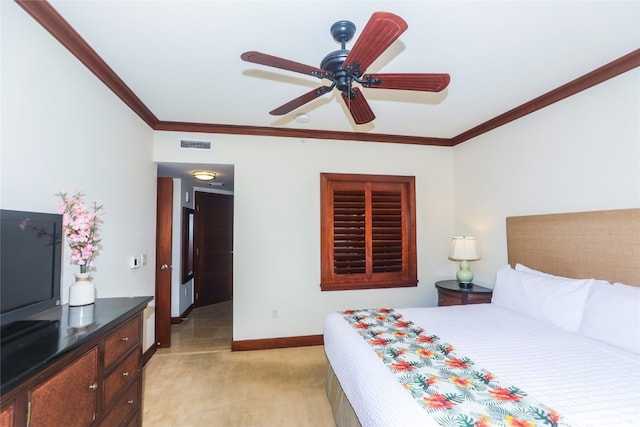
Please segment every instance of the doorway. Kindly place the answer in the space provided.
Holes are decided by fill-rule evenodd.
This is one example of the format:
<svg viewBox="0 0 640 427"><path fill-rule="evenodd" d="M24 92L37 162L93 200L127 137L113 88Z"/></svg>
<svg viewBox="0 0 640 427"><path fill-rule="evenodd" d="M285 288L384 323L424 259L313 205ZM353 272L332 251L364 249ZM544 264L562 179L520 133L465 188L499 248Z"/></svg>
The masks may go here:
<svg viewBox="0 0 640 427"><path fill-rule="evenodd" d="M172 324L179 323L181 316L195 308L225 301L231 301L233 294L233 256L232 252L233 236L233 165L208 165L221 172L220 186L228 187L218 193L209 192L204 188L199 189L196 183L188 179L188 169L204 169L203 165L180 164L180 171L176 164L158 165L158 188L159 212L164 212L162 219L158 213L158 222L163 224L157 231L157 251L162 246L163 257L157 252L156 262L155 339L157 348L167 348L171 346L171 338ZM175 287L182 293L183 283L176 284L175 276L181 276L179 271L170 279L172 264L179 262L171 258L172 246L171 233L182 233L176 217L171 214L172 210L179 209L182 213L182 206L189 201L189 194L193 196L191 202L195 208L196 195L202 203L200 224L205 224L203 231L195 229L194 217L194 237L201 238L200 261L206 263L200 267L206 279L193 282L193 293L189 292L190 300L187 307L178 308L179 313L175 312ZM179 178L173 194L178 197L171 197L171 184L175 178ZM226 244L214 243L209 242L210 236ZM216 271L212 272L210 265L217 265ZM213 217L212 227L207 226ZM194 261L194 276L197 265ZM175 252L180 253L179 247ZM163 186L160 181L168 185ZM199 297L196 301L196 292ZM202 288L196 291L196 287Z"/></svg>

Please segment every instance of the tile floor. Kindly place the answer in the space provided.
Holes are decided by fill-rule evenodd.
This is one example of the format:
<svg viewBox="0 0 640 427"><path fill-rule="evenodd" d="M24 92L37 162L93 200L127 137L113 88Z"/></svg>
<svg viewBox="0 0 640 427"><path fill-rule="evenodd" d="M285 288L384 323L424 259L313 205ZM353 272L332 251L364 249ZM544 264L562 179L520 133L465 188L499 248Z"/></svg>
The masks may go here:
<svg viewBox="0 0 640 427"><path fill-rule="evenodd" d="M156 355L196 353L219 351L229 351L231 347L232 337L232 300L197 308L191 311L182 323L172 325L171 336L171 347L157 350Z"/></svg>

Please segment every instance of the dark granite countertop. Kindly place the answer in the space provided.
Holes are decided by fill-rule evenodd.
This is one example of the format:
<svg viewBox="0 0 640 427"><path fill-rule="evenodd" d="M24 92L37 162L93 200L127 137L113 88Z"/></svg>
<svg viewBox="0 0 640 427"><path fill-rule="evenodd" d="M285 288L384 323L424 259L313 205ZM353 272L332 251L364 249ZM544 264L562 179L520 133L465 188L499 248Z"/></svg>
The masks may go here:
<svg viewBox="0 0 640 427"><path fill-rule="evenodd" d="M113 325L146 307L153 297L129 297L97 299L95 304L79 307L59 306L17 322L2 327L0 346L0 392L5 393L52 362L89 341Z"/></svg>

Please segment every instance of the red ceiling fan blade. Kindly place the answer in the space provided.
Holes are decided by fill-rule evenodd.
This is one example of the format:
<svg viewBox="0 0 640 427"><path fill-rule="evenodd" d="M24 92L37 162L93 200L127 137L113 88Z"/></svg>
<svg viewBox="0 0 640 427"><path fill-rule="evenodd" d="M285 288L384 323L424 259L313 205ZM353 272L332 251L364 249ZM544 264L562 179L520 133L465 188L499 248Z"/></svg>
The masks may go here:
<svg viewBox="0 0 640 427"><path fill-rule="evenodd" d="M270 112L271 115L282 115L286 114L303 105L332 90L332 87L326 86L322 86L311 91L306 93L299 97L294 99L271 111Z"/></svg>
<svg viewBox="0 0 640 427"><path fill-rule="evenodd" d="M353 46L343 64L343 68L353 66L357 63L361 74L404 32L408 27L407 23L400 17L391 13L385 12L375 12L367 23L362 32Z"/></svg>
<svg viewBox="0 0 640 427"><path fill-rule="evenodd" d="M351 89L351 96L349 96L347 91L342 92L342 97L356 124L365 124L375 119L375 115L371 109L362 92L356 87Z"/></svg>
<svg viewBox="0 0 640 427"><path fill-rule="evenodd" d="M332 73L326 70L278 57L254 51L249 51L241 54L241 59L248 62L264 65L309 75L320 78L332 79Z"/></svg>
<svg viewBox="0 0 640 427"><path fill-rule="evenodd" d="M416 91L439 92L445 89L451 80L449 74L410 74L392 73L390 74L366 74L361 78L366 82L371 82L371 84L364 84L364 87L387 89L412 90Z"/></svg>

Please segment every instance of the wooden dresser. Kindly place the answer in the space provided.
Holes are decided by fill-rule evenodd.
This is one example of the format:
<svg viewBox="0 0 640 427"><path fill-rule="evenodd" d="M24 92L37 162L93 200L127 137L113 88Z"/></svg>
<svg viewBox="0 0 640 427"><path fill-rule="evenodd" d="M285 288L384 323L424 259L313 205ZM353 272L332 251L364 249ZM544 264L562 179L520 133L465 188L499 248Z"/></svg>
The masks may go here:
<svg viewBox="0 0 640 427"><path fill-rule="evenodd" d="M13 326L9 332L4 331L0 351L1 363L1 402L0 427L29 426L98 426L102 427L125 426L141 426L142 370L142 311L153 297L97 299L93 307L71 308L66 305L49 310Z"/></svg>

